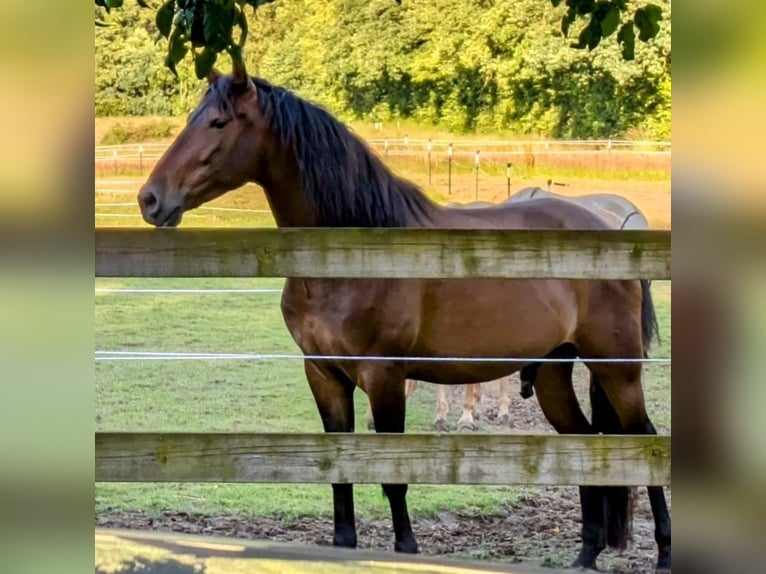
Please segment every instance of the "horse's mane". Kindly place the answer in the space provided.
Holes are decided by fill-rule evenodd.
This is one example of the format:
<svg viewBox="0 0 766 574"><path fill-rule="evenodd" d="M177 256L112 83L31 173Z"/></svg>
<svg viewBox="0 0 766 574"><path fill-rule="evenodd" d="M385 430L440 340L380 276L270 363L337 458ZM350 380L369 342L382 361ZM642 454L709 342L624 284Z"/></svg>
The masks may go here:
<svg viewBox="0 0 766 574"><path fill-rule="evenodd" d="M306 201L319 226L342 227L407 227L424 221L432 203L415 184L394 174L366 144L326 110L260 78L251 78L257 91L257 100L263 114L270 122L271 128L282 145L292 150L296 159ZM222 76L211 85L210 92L219 106L232 108L233 93L230 76Z"/></svg>

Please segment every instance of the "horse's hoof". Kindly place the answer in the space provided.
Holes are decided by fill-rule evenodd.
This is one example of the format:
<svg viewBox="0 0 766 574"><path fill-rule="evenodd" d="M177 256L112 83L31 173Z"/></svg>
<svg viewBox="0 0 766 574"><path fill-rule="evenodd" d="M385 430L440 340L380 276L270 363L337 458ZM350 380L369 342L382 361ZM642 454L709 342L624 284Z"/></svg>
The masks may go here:
<svg viewBox="0 0 766 574"><path fill-rule="evenodd" d="M596 565L595 557L590 556L586 556L582 550L576 560L572 563L572 567L581 571L599 571Z"/></svg>
<svg viewBox="0 0 766 574"><path fill-rule="evenodd" d="M346 533L344 534L335 534L333 540L333 545L334 547L355 549L357 546L357 538L355 533Z"/></svg>
<svg viewBox="0 0 766 574"><path fill-rule="evenodd" d="M413 539L403 542L396 542L393 549L397 552L408 554L418 554L419 552L417 542Z"/></svg>
<svg viewBox="0 0 766 574"><path fill-rule="evenodd" d="M670 574L671 570L671 550L669 546L668 547L660 550L659 552L657 565L655 570L655 574Z"/></svg>
<svg viewBox="0 0 766 574"><path fill-rule="evenodd" d="M496 422L500 425L505 426L510 424L510 417L508 414L504 414L500 416L499 416Z"/></svg>
<svg viewBox="0 0 766 574"><path fill-rule="evenodd" d="M449 425L446 420L442 419L438 419L433 422L433 429L439 432L449 432L450 430Z"/></svg>
<svg viewBox="0 0 766 574"><path fill-rule="evenodd" d="M457 426L458 430L463 431L474 431L478 430L478 426L475 422L471 421L459 421Z"/></svg>

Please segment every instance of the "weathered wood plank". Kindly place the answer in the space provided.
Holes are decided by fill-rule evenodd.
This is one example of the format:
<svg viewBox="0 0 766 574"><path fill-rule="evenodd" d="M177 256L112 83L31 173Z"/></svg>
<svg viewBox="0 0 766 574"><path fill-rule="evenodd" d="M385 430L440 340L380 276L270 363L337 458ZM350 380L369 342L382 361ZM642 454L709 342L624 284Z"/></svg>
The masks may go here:
<svg viewBox="0 0 766 574"><path fill-rule="evenodd" d="M519 435L359 434L96 433L95 481L122 482L379 483L465 484L614 485L670 485L671 437L648 436Z"/></svg>
<svg viewBox="0 0 766 574"><path fill-rule="evenodd" d="M670 232L665 230L586 231L559 230L333 229L96 229L96 277L289 277L480 278L670 279Z"/></svg>

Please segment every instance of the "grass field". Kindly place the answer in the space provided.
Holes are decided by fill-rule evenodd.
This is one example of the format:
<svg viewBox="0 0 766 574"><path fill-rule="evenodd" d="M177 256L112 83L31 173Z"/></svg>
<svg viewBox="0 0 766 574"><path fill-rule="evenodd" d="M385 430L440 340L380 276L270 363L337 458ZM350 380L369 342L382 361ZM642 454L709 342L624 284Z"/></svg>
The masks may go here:
<svg viewBox="0 0 766 574"><path fill-rule="evenodd" d="M138 361L97 362L95 366L95 428L99 431L185 431L320 432L322 427L299 360L265 361ZM96 350L298 353L283 323L279 309L279 294L152 295L148 294L97 294L95 298ZM165 509L204 513L228 513L245 516L277 516L287 520L301 516L331 516L331 490L325 485L282 485L96 484L96 512L135 510L155 514ZM623 194L638 204L656 227L670 228L670 180L660 173L629 172L630 179L619 174L580 170L571 173L561 192L571 194L608 190ZM410 486L409 505L413 516L431 515L443 508L478 515L491 514L522 495L537 492L534 487L416 486ZM446 194L446 173L440 169L429 186L422 161L391 162L392 168L420 184L438 202L474 200L474 173L458 165L453 178L453 195ZM118 182L127 193L96 192L96 226L143 226L132 196L143 178L121 176ZM95 280L96 287L191 288L280 288L282 279L166 280ZM645 390L648 410L662 434L670 431L670 365L650 365L645 368ZM188 214L183 225L201 227L274 225L270 212L198 210ZM408 403L407 432L430 432L436 396L432 385L422 385ZM653 288L663 342L652 350L653 357L670 357L671 283L655 281ZM250 184L207 205L227 209L269 210L260 188ZM360 485L355 488L357 513L363 517L387 517L390 511L378 485ZM504 171L488 169L480 174L479 198L500 201L506 194ZM367 432L364 417L367 405L363 392L356 393L356 432ZM543 172L514 181L514 190L529 185L544 185ZM96 120L96 142L100 135L113 120ZM115 182L97 180L96 189L114 189ZM583 370L578 366L578 393L585 391Z"/></svg>

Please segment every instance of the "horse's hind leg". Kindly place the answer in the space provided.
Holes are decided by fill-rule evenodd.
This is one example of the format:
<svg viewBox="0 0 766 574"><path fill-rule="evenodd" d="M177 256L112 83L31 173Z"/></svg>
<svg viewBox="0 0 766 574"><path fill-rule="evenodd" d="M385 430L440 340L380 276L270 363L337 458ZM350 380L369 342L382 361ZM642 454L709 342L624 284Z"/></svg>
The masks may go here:
<svg viewBox="0 0 766 574"><path fill-rule="evenodd" d="M646 413L641 380L641 364L611 363L613 364L592 364L588 366L593 374L591 382L591 399L593 406L594 425L597 431L612 434L657 434L656 429ZM657 569L671 569L671 520L662 486L649 486L647 489L655 525L655 538L658 548ZM609 492L618 491L622 487L613 487ZM608 536L614 537L611 531Z"/></svg>
<svg viewBox="0 0 766 574"><path fill-rule="evenodd" d="M476 411L476 405L481 401L481 384L469 384L465 385L465 395L462 413L457 425L459 430L477 430L478 428L474 418L478 418Z"/></svg>
<svg viewBox="0 0 766 574"><path fill-rule="evenodd" d="M405 389L405 397L407 400L416 389L418 385L418 381L411 379L407 379ZM367 426L368 430L375 430L375 425L371 407L368 402L368 406L366 414L366 418Z"/></svg>
<svg viewBox="0 0 766 574"><path fill-rule="evenodd" d="M344 379L341 374L322 370L315 362L305 361L305 370L307 378L321 416L325 432L354 432L354 413L353 392L355 387L352 381ZM333 484L334 522L333 546L356 548L357 542L352 484Z"/></svg>
<svg viewBox="0 0 766 574"><path fill-rule="evenodd" d="M573 387L572 378L573 363L542 363L536 366L534 384L539 404L547 419L560 434L591 434L595 431L582 411ZM596 558L606 546L605 502L605 492L602 487L580 486L580 493L582 520L582 544L580 553L573 566L596 569ZM570 346L563 346L548 356L554 358L575 358L575 350Z"/></svg>
<svg viewBox="0 0 766 574"><path fill-rule="evenodd" d="M648 308L644 293L637 282L596 282L592 287L599 304L591 307L589 312L583 316L576 334L578 353L592 374L591 400L596 431L614 434L655 434L656 430L647 415L641 382L642 366L640 362L619 362L614 359L641 359L645 356L644 341L649 333L641 318ZM608 544L623 546L630 532L630 518L629 489L624 487L612 487L605 490L607 499ZM658 547L657 569L671 569L671 521L662 487L653 486L648 489L655 525L655 537ZM590 358L612 359L606 362L589 361Z"/></svg>
<svg viewBox="0 0 766 574"><path fill-rule="evenodd" d="M360 366L358 383L367 393L375 420L376 432L403 433L405 426L405 378L403 369L395 365L376 362ZM383 484L382 488L389 501L395 535L395 550L399 552L418 553L418 546L412 530L406 502L408 484Z"/></svg>

